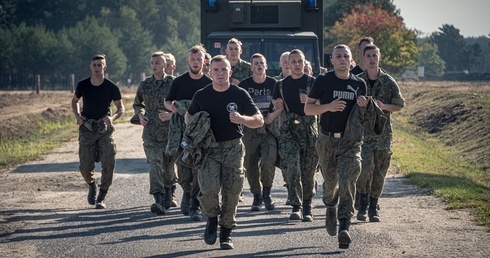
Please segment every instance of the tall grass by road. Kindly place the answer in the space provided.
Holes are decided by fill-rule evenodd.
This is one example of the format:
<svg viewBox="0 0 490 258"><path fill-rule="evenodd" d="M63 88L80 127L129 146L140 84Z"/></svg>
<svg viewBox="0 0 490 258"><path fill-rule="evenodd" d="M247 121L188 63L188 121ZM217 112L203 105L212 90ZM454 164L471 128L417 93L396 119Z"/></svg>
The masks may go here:
<svg viewBox="0 0 490 258"><path fill-rule="evenodd" d="M490 175L488 171L488 160L482 159L481 155L487 155L490 148L487 144L489 133L488 116L490 112L490 91L480 89L476 92L471 87L462 89L452 87L432 88L426 84L404 90L407 106L400 112L395 113L393 117L394 127L393 160L392 164L398 167L411 183L430 190L432 194L445 200L447 204L447 209L467 209L474 215L477 224L485 226L490 229ZM420 120L438 127L439 131L430 133L421 124ZM466 112L457 113L453 111L454 103L465 108ZM442 121L440 117L451 118ZM478 148L472 147L478 144Z"/></svg>

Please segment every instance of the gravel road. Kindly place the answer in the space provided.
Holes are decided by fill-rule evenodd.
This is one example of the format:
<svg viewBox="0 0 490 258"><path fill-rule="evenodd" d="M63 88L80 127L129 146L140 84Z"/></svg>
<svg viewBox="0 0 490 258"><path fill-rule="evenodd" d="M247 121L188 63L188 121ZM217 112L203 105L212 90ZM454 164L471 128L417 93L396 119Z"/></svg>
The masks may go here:
<svg viewBox="0 0 490 258"><path fill-rule="evenodd" d="M354 217L350 232L354 240L348 250L339 250L336 237L329 236L324 228L325 208L321 200L321 186L313 201L315 219L312 223L288 221L290 207L285 205L286 194L281 173L277 171L272 193L278 207L272 211L251 212L252 195L247 184L244 185L245 203L240 204L238 211L238 225L233 232L234 250L219 250L219 245L207 246L202 239L205 222L194 222L180 213L180 209L174 207L164 216L157 216L148 211L153 199L148 193L149 186L146 162L141 139L141 127L127 124L116 124L117 164L117 173L107 197L108 210L95 210L86 203L86 187L77 171L78 163L77 149L79 144L74 140L38 161L22 165L0 176L2 187L0 191L0 257L228 257L295 257L299 256L316 257L490 257L490 234L486 229L475 225L466 211L446 211L443 201L428 195L427 191L407 184L401 175L389 175L383 195L380 199L381 223L357 222ZM177 196L179 200L182 193L179 186ZM323 179L318 175L317 180L322 183Z"/></svg>

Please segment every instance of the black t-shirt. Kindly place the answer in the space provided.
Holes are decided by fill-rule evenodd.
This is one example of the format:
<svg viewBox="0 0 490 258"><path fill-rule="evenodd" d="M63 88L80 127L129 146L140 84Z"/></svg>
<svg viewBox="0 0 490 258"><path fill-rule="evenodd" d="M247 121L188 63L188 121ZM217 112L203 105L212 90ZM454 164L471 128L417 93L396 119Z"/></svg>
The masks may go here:
<svg viewBox="0 0 490 258"><path fill-rule="evenodd" d="M83 104L81 115L89 119L99 119L103 117L111 114L110 108L112 101L116 101L122 99L120 91L116 84L108 79L104 78L104 80L102 84L98 86L95 86L91 84L90 77L85 79L78 82L75 93L76 98L82 98Z"/></svg>
<svg viewBox="0 0 490 258"><path fill-rule="evenodd" d="M362 73L363 72L365 72L359 67L361 66L357 65L349 71L351 72L351 73L355 75L358 75Z"/></svg>
<svg viewBox="0 0 490 258"><path fill-rule="evenodd" d="M207 76L208 75L203 75L200 79L196 80L191 78L188 71L180 76L174 79L171 86L170 91L166 97L165 96L165 101L172 101L177 100L175 101L186 100L192 100L194 94L199 90L212 83L212 79Z"/></svg>
<svg viewBox="0 0 490 258"><path fill-rule="evenodd" d="M249 93L253 100L256 105L262 113L264 115L272 111L271 99L273 90L276 83L276 80L271 77L267 76L264 82L260 84L256 83L253 79L253 77L249 77L239 83L239 86L244 89Z"/></svg>
<svg viewBox="0 0 490 258"><path fill-rule="evenodd" d="M288 76L282 80L282 87L284 96L281 96L281 91L280 93L279 86L280 82L277 82L274 88L273 95L273 99L281 98L285 104L284 108L286 111L286 105L290 112L297 114L301 116L305 116L304 109L304 103L301 103L300 96L299 94L302 93L307 94L307 87L311 87L315 79L314 77L304 74L300 79L294 79L290 76Z"/></svg>
<svg viewBox="0 0 490 258"><path fill-rule="evenodd" d="M349 116L353 107L356 103L357 97L362 95L366 95L367 89L365 81L359 77L351 74L351 78L346 80L338 78L333 71L317 77L309 96L311 98L320 100L320 104L328 104L339 97L346 102L346 108L341 112L326 112L321 115L320 125L324 131L336 133L339 132L344 132Z"/></svg>
<svg viewBox="0 0 490 258"><path fill-rule="evenodd" d="M221 142L241 138L243 135L242 130L242 126L231 122L229 116L229 112L236 111L243 115L251 116L259 112L252 99L248 93L243 89L235 85L231 84L229 89L223 92L219 92L214 90L211 84L200 90L195 93L188 111L191 116L200 111L205 111L210 114L211 128L215 137L216 141Z"/></svg>

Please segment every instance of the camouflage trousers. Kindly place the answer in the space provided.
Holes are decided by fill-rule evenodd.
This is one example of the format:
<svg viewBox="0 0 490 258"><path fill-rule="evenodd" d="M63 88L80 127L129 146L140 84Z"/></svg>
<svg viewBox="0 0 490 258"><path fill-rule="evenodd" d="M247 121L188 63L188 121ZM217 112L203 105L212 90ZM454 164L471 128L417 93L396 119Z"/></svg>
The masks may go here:
<svg viewBox="0 0 490 258"><path fill-rule="evenodd" d="M182 187L183 191L183 192L190 193L191 198L192 197L197 197L197 196L199 192L199 186L197 180L197 175L198 171L189 167L179 164L177 164L178 176L178 182L181 187Z"/></svg>
<svg viewBox="0 0 490 258"><path fill-rule="evenodd" d="M143 145L149 167L150 194L165 193L165 188L170 188L177 183L177 178L175 166L175 162L177 158L177 155L169 156L165 154L166 142L152 140L147 138L148 139L144 139Z"/></svg>
<svg viewBox="0 0 490 258"><path fill-rule="evenodd" d="M354 205L353 201L356 189L356 182L361 171L361 146L362 142L348 142L343 140L343 138L334 138L325 134L320 132L316 147L318 152L321 171L324 179L323 188L323 201L326 206L334 206L338 204L338 219L350 219L354 213Z"/></svg>
<svg viewBox="0 0 490 258"><path fill-rule="evenodd" d="M275 175L275 166L277 155L277 139L270 133L257 133L253 129L244 130L244 134L243 141L245 148L244 166L251 193L255 195L261 195L263 187L272 187Z"/></svg>
<svg viewBox="0 0 490 258"><path fill-rule="evenodd" d="M95 162L101 162L101 180L100 189L107 191L112 183L115 170L115 165L116 145L114 141L113 133L116 129L112 126L108 128L100 123L93 123L90 127L83 125L79 127L79 147L80 171L86 183L90 184L95 181L95 175L94 171L95 167Z"/></svg>
<svg viewBox="0 0 490 258"><path fill-rule="evenodd" d="M307 124L300 124L296 130L294 135L290 134L282 134L279 142L279 146L281 157L281 163L285 163L287 178L286 182L288 190L288 195L291 205L299 205L301 206L304 200L311 200L316 193L315 188L315 178L314 180L318 165L318 156L315 147L316 135L310 135ZM297 145L297 139L292 138L297 137L301 138L302 145Z"/></svg>
<svg viewBox="0 0 490 258"><path fill-rule="evenodd" d="M215 217L220 216L219 222L220 226L227 228L232 228L236 226L236 216L239 197L242 191L244 179L243 164L244 149L241 138L222 142L217 142L218 146L211 149L207 158L202 167L198 172L198 180L200 191L198 197L204 214L208 217ZM221 205L220 207L219 194L221 190Z"/></svg>
<svg viewBox="0 0 490 258"><path fill-rule="evenodd" d="M364 143L362 146L362 170L357 182L357 191L361 194L369 194L371 197L378 198L380 197L383 191L386 175L389 168L391 159L392 153L391 149L378 150L375 147L368 143Z"/></svg>

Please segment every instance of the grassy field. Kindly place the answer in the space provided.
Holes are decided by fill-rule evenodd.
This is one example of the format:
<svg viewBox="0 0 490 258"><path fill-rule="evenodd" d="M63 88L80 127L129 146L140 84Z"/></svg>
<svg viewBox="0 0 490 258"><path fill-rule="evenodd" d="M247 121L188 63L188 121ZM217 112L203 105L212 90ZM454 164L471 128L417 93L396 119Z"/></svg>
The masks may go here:
<svg viewBox="0 0 490 258"><path fill-rule="evenodd" d="M36 111L31 108L31 112L3 120L0 129L0 161L0 172L5 171L17 165L22 164L28 161L39 159L40 156L61 145L61 144L78 136L78 129L75 123L74 117L69 106L72 95L71 93L67 93L60 96L54 93L49 101L57 103L64 102L63 106L55 108L45 108L50 106L49 103L44 103L43 108ZM127 111L123 117L115 122L117 123L126 122L132 114L132 105L134 93L124 94L123 101L125 107ZM36 96L24 94L18 94L15 102L48 102L43 98L36 99ZM0 103L0 112L10 107L10 103Z"/></svg>
<svg viewBox="0 0 490 258"><path fill-rule="evenodd" d="M488 122L490 111L490 90L488 85L432 85L427 83L400 85L408 106L394 115L394 128L393 163L414 184L428 189L436 196L443 198L447 203L447 209L468 209L475 217L477 223L490 228L490 176L489 172L490 164L490 126Z"/></svg>

